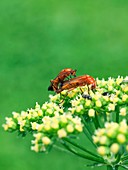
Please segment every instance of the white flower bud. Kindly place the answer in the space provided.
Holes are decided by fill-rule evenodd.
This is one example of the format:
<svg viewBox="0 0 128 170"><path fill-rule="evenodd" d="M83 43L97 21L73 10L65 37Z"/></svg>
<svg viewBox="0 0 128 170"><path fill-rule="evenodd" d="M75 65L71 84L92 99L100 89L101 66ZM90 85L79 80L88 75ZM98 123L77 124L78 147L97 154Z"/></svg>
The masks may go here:
<svg viewBox="0 0 128 170"><path fill-rule="evenodd" d="M117 154L119 150L120 146L119 148L119 144L115 143L113 143L110 148L110 151L115 154Z"/></svg>
<svg viewBox="0 0 128 170"><path fill-rule="evenodd" d="M95 115L95 110L93 109L89 109L88 113L89 117L94 117Z"/></svg>

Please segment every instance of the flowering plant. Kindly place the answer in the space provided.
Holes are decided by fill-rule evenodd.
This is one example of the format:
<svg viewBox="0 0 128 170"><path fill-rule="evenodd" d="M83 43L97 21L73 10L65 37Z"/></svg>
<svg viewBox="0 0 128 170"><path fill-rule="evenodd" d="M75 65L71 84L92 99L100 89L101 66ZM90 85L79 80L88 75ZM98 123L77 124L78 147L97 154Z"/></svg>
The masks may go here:
<svg viewBox="0 0 128 170"><path fill-rule="evenodd" d="M53 146L58 146L58 142L60 143L59 147L62 147L76 155L92 162L91 166L106 166L108 170L117 170L121 167L128 169L128 126L128 89L127 78L120 77L114 78L108 78L108 80L102 79L101 80L97 78L96 81L97 86L95 90L89 90L89 96L91 97L84 98L88 93L88 86L78 87L71 91L63 90L61 94L49 95L49 101L45 102L41 107L37 102L34 109L29 109L26 111L21 111L21 113L13 112L11 117L6 117L6 122L3 126L4 130L10 132L18 131L18 133L24 136L28 133L32 133L33 137L31 149L36 152L49 152ZM80 133L83 133L89 140L92 145L96 151L95 153L79 143L81 138ZM80 94L82 90L84 93Z"/></svg>

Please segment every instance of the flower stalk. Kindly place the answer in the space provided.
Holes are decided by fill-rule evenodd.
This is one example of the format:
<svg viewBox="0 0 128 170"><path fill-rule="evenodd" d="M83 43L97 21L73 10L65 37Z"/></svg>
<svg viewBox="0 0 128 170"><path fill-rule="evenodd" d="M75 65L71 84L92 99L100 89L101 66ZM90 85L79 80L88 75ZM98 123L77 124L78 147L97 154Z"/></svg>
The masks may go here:
<svg viewBox="0 0 128 170"><path fill-rule="evenodd" d="M108 165L107 168L107 170L118 170L118 166L114 166L114 167L110 165Z"/></svg>
<svg viewBox="0 0 128 170"><path fill-rule="evenodd" d="M62 145L68 150L72 153L78 156L91 161L95 161L100 163L104 163L104 160L94 157L87 155L84 154L78 151L77 151L68 145L65 141L61 141Z"/></svg>
<svg viewBox="0 0 128 170"><path fill-rule="evenodd" d="M102 160L103 161L102 157L96 154L95 154L92 152L88 150L84 147L79 144L75 143L76 142L69 140L71 139L66 138L62 140L65 141L71 144L81 150L91 155L92 156L93 156Z"/></svg>

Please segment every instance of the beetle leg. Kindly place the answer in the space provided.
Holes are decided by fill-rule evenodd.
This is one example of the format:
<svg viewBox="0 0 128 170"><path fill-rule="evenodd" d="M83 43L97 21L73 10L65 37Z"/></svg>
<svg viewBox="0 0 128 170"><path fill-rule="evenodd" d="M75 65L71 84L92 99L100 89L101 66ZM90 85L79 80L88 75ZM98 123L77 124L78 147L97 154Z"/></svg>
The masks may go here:
<svg viewBox="0 0 128 170"><path fill-rule="evenodd" d="M89 95L90 92L89 85L88 87L87 85L88 91L87 89Z"/></svg>
<svg viewBox="0 0 128 170"><path fill-rule="evenodd" d="M88 85L87 87L88 89L87 90L88 94L86 94L82 93L82 97L85 99L92 100L92 97L90 95L90 89Z"/></svg>
<svg viewBox="0 0 128 170"><path fill-rule="evenodd" d="M81 87L80 89L80 90L83 95L84 92Z"/></svg>
<svg viewBox="0 0 128 170"><path fill-rule="evenodd" d="M64 100L65 99L62 99L59 104L60 109L61 108L61 104L63 104ZM67 91L65 95L62 95L60 92L60 97L61 95L65 97L68 95Z"/></svg>
<svg viewBox="0 0 128 170"><path fill-rule="evenodd" d="M71 91L75 88L72 88L68 90L65 95L63 95L65 97L69 94L67 93ZM59 105L61 109L60 103L61 105L64 101L64 99L62 99L62 100L59 104ZM62 95L61 93L60 91L60 95Z"/></svg>

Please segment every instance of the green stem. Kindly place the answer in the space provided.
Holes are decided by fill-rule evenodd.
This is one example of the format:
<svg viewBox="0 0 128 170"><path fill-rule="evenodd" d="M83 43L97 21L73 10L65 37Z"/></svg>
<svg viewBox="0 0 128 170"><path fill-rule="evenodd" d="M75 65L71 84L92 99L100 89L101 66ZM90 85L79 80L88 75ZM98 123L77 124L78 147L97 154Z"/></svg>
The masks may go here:
<svg viewBox="0 0 128 170"><path fill-rule="evenodd" d="M113 170L113 167L109 165L107 166L107 170Z"/></svg>
<svg viewBox="0 0 128 170"><path fill-rule="evenodd" d="M124 156L120 159L123 161L127 160L128 158L128 154Z"/></svg>
<svg viewBox="0 0 128 170"><path fill-rule="evenodd" d="M81 116L82 122L83 120L84 126L83 131L84 133L87 137L94 147L96 147L94 143L93 144L92 135L93 135L92 130L91 131L89 127L88 127L86 122L83 116Z"/></svg>
<svg viewBox="0 0 128 170"><path fill-rule="evenodd" d="M108 165L107 168L107 170L118 170L118 167L120 166L114 166Z"/></svg>
<svg viewBox="0 0 128 170"><path fill-rule="evenodd" d="M116 106L116 122L119 123L119 106Z"/></svg>
<svg viewBox="0 0 128 170"><path fill-rule="evenodd" d="M83 154L77 151L70 147L69 148L69 144L68 146L67 143L65 141L61 141L62 145L68 150L72 153L76 155L85 159L87 159L91 161L95 161L100 163L104 163L104 161L99 159L100 158L97 158Z"/></svg>
<svg viewBox="0 0 128 170"><path fill-rule="evenodd" d="M88 122L86 122L84 117L82 115L81 118L87 130L91 137L93 135L93 131L90 125L89 123L89 129L87 123Z"/></svg>
<svg viewBox="0 0 128 170"><path fill-rule="evenodd" d="M84 133L87 137L93 146L96 147L96 146L93 142L92 138L89 132L88 133L88 128L86 127L85 129L85 125L83 131Z"/></svg>
<svg viewBox="0 0 128 170"><path fill-rule="evenodd" d="M120 162L121 154L118 154L116 158L115 164Z"/></svg>
<svg viewBox="0 0 128 170"><path fill-rule="evenodd" d="M98 155L97 155L90 151L86 149L82 146L81 146L78 144L72 141L67 138L63 139L68 142L74 146L84 151L93 156L97 158L97 157L102 160L104 160Z"/></svg>
<svg viewBox="0 0 128 170"><path fill-rule="evenodd" d="M104 122L108 121L107 120L107 117L106 112L102 112L102 113L104 117Z"/></svg>
<svg viewBox="0 0 128 170"><path fill-rule="evenodd" d="M97 129L101 127L99 123L98 117L96 113L95 112L95 116L93 120L96 128Z"/></svg>
<svg viewBox="0 0 128 170"><path fill-rule="evenodd" d="M128 164L128 160L124 160L126 161L123 161L122 165L127 165Z"/></svg>

